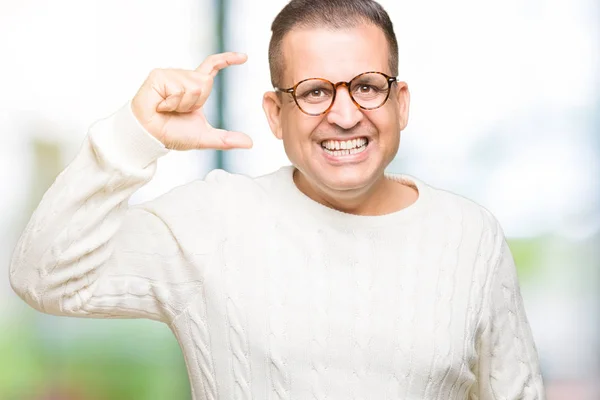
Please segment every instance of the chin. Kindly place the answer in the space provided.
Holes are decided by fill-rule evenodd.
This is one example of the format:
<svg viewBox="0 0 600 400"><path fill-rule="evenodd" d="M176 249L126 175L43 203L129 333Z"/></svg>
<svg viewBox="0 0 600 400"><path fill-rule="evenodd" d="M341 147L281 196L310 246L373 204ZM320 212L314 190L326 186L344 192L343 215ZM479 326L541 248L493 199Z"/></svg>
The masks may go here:
<svg viewBox="0 0 600 400"><path fill-rule="evenodd" d="M343 157L338 161L326 155L320 150L307 157L293 157L302 162L292 162L303 176L305 189L328 193L335 196L335 192L354 192L358 193L369 190L382 176L385 168L385 157L380 157L375 147L368 150L365 158L352 159L348 160ZM312 189L305 186L309 185Z"/></svg>
<svg viewBox="0 0 600 400"><path fill-rule="evenodd" d="M317 174L313 175L311 178L318 186L329 191L361 191L370 187L378 178L374 173L363 170L358 172L356 168L338 168L334 169L328 168L326 170L322 170Z"/></svg>

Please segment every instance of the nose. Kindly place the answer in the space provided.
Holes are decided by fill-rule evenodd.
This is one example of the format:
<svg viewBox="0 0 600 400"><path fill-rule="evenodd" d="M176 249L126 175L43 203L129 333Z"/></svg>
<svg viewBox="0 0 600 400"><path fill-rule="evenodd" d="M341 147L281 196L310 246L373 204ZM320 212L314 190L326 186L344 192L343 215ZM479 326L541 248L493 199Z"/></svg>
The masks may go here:
<svg viewBox="0 0 600 400"><path fill-rule="evenodd" d="M357 105L353 102L346 85L341 85L336 88L336 97L332 106L327 115L327 119L329 123L338 125L341 129L350 129L357 125L363 118L363 114Z"/></svg>

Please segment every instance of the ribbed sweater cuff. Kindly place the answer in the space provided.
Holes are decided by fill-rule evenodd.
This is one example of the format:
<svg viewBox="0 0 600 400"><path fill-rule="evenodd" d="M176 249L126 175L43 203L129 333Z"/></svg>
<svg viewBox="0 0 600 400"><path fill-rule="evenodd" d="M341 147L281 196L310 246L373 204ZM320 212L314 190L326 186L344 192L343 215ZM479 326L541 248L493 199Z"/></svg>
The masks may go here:
<svg viewBox="0 0 600 400"><path fill-rule="evenodd" d="M129 101L113 114L107 118L96 123L90 130L91 140L101 147L107 155L119 163L133 167L145 168L170 151L157 139L144 129L134 115L131 108L131 101Z"/></svg>

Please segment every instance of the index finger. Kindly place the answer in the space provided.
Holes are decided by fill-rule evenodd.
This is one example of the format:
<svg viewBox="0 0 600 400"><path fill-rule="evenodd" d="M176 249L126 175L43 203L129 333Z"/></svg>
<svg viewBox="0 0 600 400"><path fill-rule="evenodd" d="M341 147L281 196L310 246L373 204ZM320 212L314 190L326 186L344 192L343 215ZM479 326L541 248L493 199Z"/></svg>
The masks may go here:
<svg viewBox="0 0 600 400"><path fill-rule="evenodd" d="M212 55L208 57L197 67L196 71L205 74L210 75L213 79L219 71L224 68L231 65L236 65L243 64L247 59L247 55L242 53L230 52L226 52Z"/></svg>

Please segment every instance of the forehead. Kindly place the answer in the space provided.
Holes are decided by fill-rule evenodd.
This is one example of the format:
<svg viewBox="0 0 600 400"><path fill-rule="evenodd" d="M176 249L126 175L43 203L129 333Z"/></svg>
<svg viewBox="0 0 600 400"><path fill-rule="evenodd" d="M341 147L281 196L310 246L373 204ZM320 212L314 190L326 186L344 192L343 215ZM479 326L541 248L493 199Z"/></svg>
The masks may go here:
<svg viewBox="0 0 600 400"><path fill-rule="evenodd" d="M282 48L284 64L283 83L289 86L303 79L314 77L324 78L334 82L341 81L346 81L363 72L374 71L389 73L389 55L388 46L383 30L371 24L362 24L346 29L309 28L294 29L285 36L282 42Z"/></svg>

